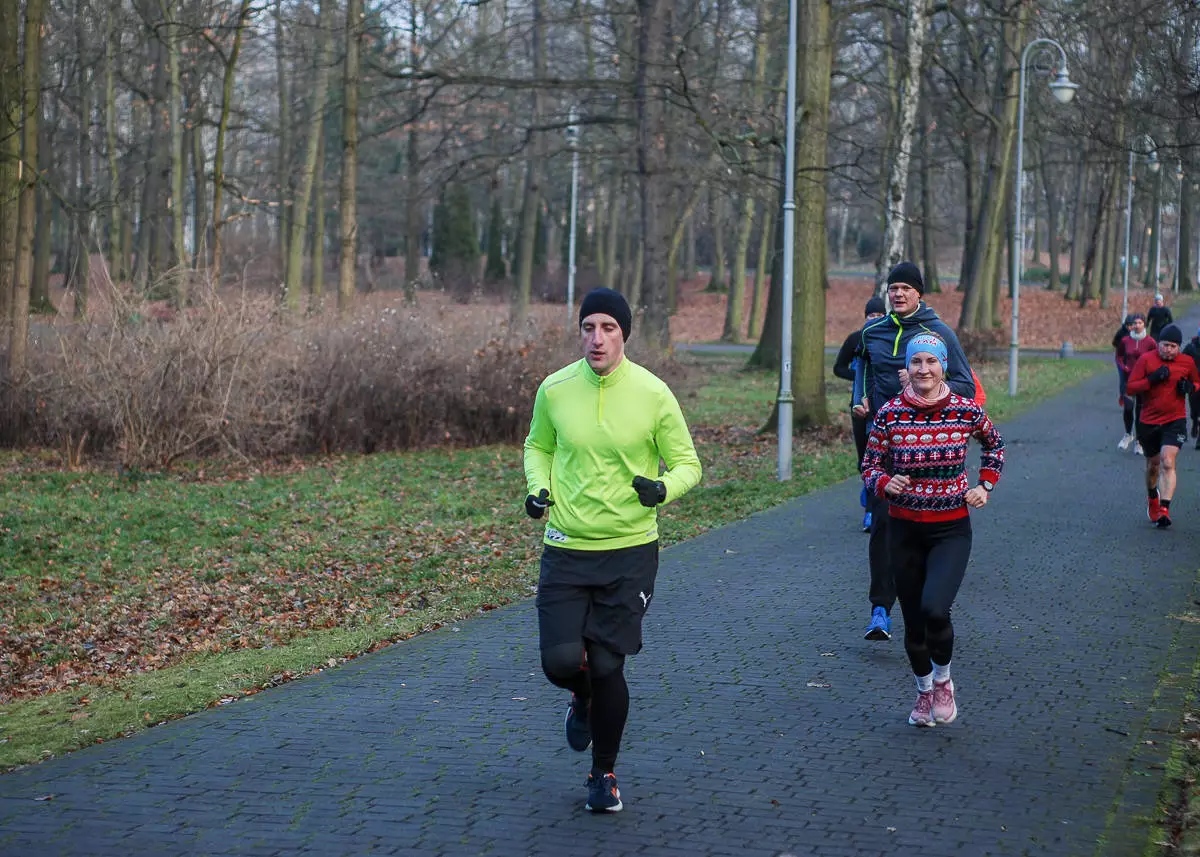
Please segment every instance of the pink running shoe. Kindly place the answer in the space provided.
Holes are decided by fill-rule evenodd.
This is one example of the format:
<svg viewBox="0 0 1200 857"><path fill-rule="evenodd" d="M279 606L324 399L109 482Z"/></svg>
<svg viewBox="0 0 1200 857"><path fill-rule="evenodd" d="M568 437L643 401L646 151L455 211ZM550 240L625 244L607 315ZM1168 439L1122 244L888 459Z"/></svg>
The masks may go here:
<svg viewBox="0 0 1200 857"><path fill-rule="evenodd" d="M944 682L934 682L932 697L932 709L931 713L934 721L940 724L947 724L953 722L957 716L954 686L951 679Z"/></svg>
<svg viewBox="0 0 1200 857"><path fill-rule="evenodd" d="M932 713L934 702L934 690L926 692L919 692L915 705L907 720L910 725L921 727L934 727L935 721Z"/></svg>

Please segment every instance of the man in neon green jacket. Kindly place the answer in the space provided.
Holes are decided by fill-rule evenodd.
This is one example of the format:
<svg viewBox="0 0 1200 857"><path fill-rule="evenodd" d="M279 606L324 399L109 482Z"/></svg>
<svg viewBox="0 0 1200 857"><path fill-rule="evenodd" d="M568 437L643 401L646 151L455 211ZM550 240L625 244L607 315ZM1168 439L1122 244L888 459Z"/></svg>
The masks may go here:
<svg viewBox="0 0 1200 857"><path fill-rule="evenodd" d="M631 331L632 315L627 301L616 291L600 288L586 294L579 313L583 358L548 376L538 388L523 457L528 493L524 506L529 517L540 519L548 511L537 598L542 669L551 682L572 692L564 726L569 747L580 752L593 748L586 810L617 813L622 807L614 769L630 700L623 672L625 658L642 648L642 619L652 598L658 566L657 505L678 499L700 481L701 466L677 399L662 380L624 356L624 345Z"/></svg>

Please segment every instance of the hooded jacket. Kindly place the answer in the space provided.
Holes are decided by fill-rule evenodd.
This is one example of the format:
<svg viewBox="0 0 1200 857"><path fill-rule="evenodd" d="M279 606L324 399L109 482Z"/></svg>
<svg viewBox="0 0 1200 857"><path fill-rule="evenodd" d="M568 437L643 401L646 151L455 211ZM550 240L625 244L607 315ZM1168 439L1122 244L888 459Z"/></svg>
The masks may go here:
<svg viewBox="0 0 1200 857"><path fill-rule="evenodd" d="M899 394L901 390L898 371L907 367L905 357L908 340L921 333L934 333L946 343L948 358L946 381L952 392L965 398L974 399L976 392L970 365L955 334L928 305L922 302L916 311L902 318L893 313L867 323L862 330L854 386L853 401L858 403L866 396L871 414L877 413L884 404Z"/></svg>

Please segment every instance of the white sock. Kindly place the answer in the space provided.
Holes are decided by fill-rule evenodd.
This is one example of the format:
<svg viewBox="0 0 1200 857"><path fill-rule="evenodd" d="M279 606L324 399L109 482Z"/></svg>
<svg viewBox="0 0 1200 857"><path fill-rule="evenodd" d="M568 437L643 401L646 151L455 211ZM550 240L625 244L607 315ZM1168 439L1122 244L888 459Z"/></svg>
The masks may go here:
<svg viewBox="0 0 1200 857"><path fill-rule="evenodd" d="M950 664L942 665L933 662L933 667L932 680L939 683L944 683L950 679Z"/></svg>
<svg viewBox="0 0 1200 857"><path fill-rule="evenodd" d="M934 674L932 673L925 676L918 676L914 675L919 693L926 693L931 692L933 688Z"/></svg>

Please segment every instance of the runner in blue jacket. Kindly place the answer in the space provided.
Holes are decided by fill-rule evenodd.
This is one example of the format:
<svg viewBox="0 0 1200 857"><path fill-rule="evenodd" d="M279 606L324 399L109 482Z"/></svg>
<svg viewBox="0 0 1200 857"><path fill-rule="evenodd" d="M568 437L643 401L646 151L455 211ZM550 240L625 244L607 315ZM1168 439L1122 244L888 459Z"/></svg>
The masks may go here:
<svg viewBox="0 0 1200 857"><path fill-rule="evenodd" d="M919 268L911 262L902 261L890 270L887 280L887 293L892 312L864 326L859 347L853 393L854 413L870 421L883 405L898 395L907 381L905 365L907 342L920 333L933 333L946 343L949 363L944 377L952 393L973 399L976 393L970 366L955 334L923 300L924 282ZM871 577L869 596L872 607L871 619L865 637L872 640L890 640L890 612L896 601L896 592L886 547L887 503L885 499L868 497L873 506L869 554Z"/></svg>

